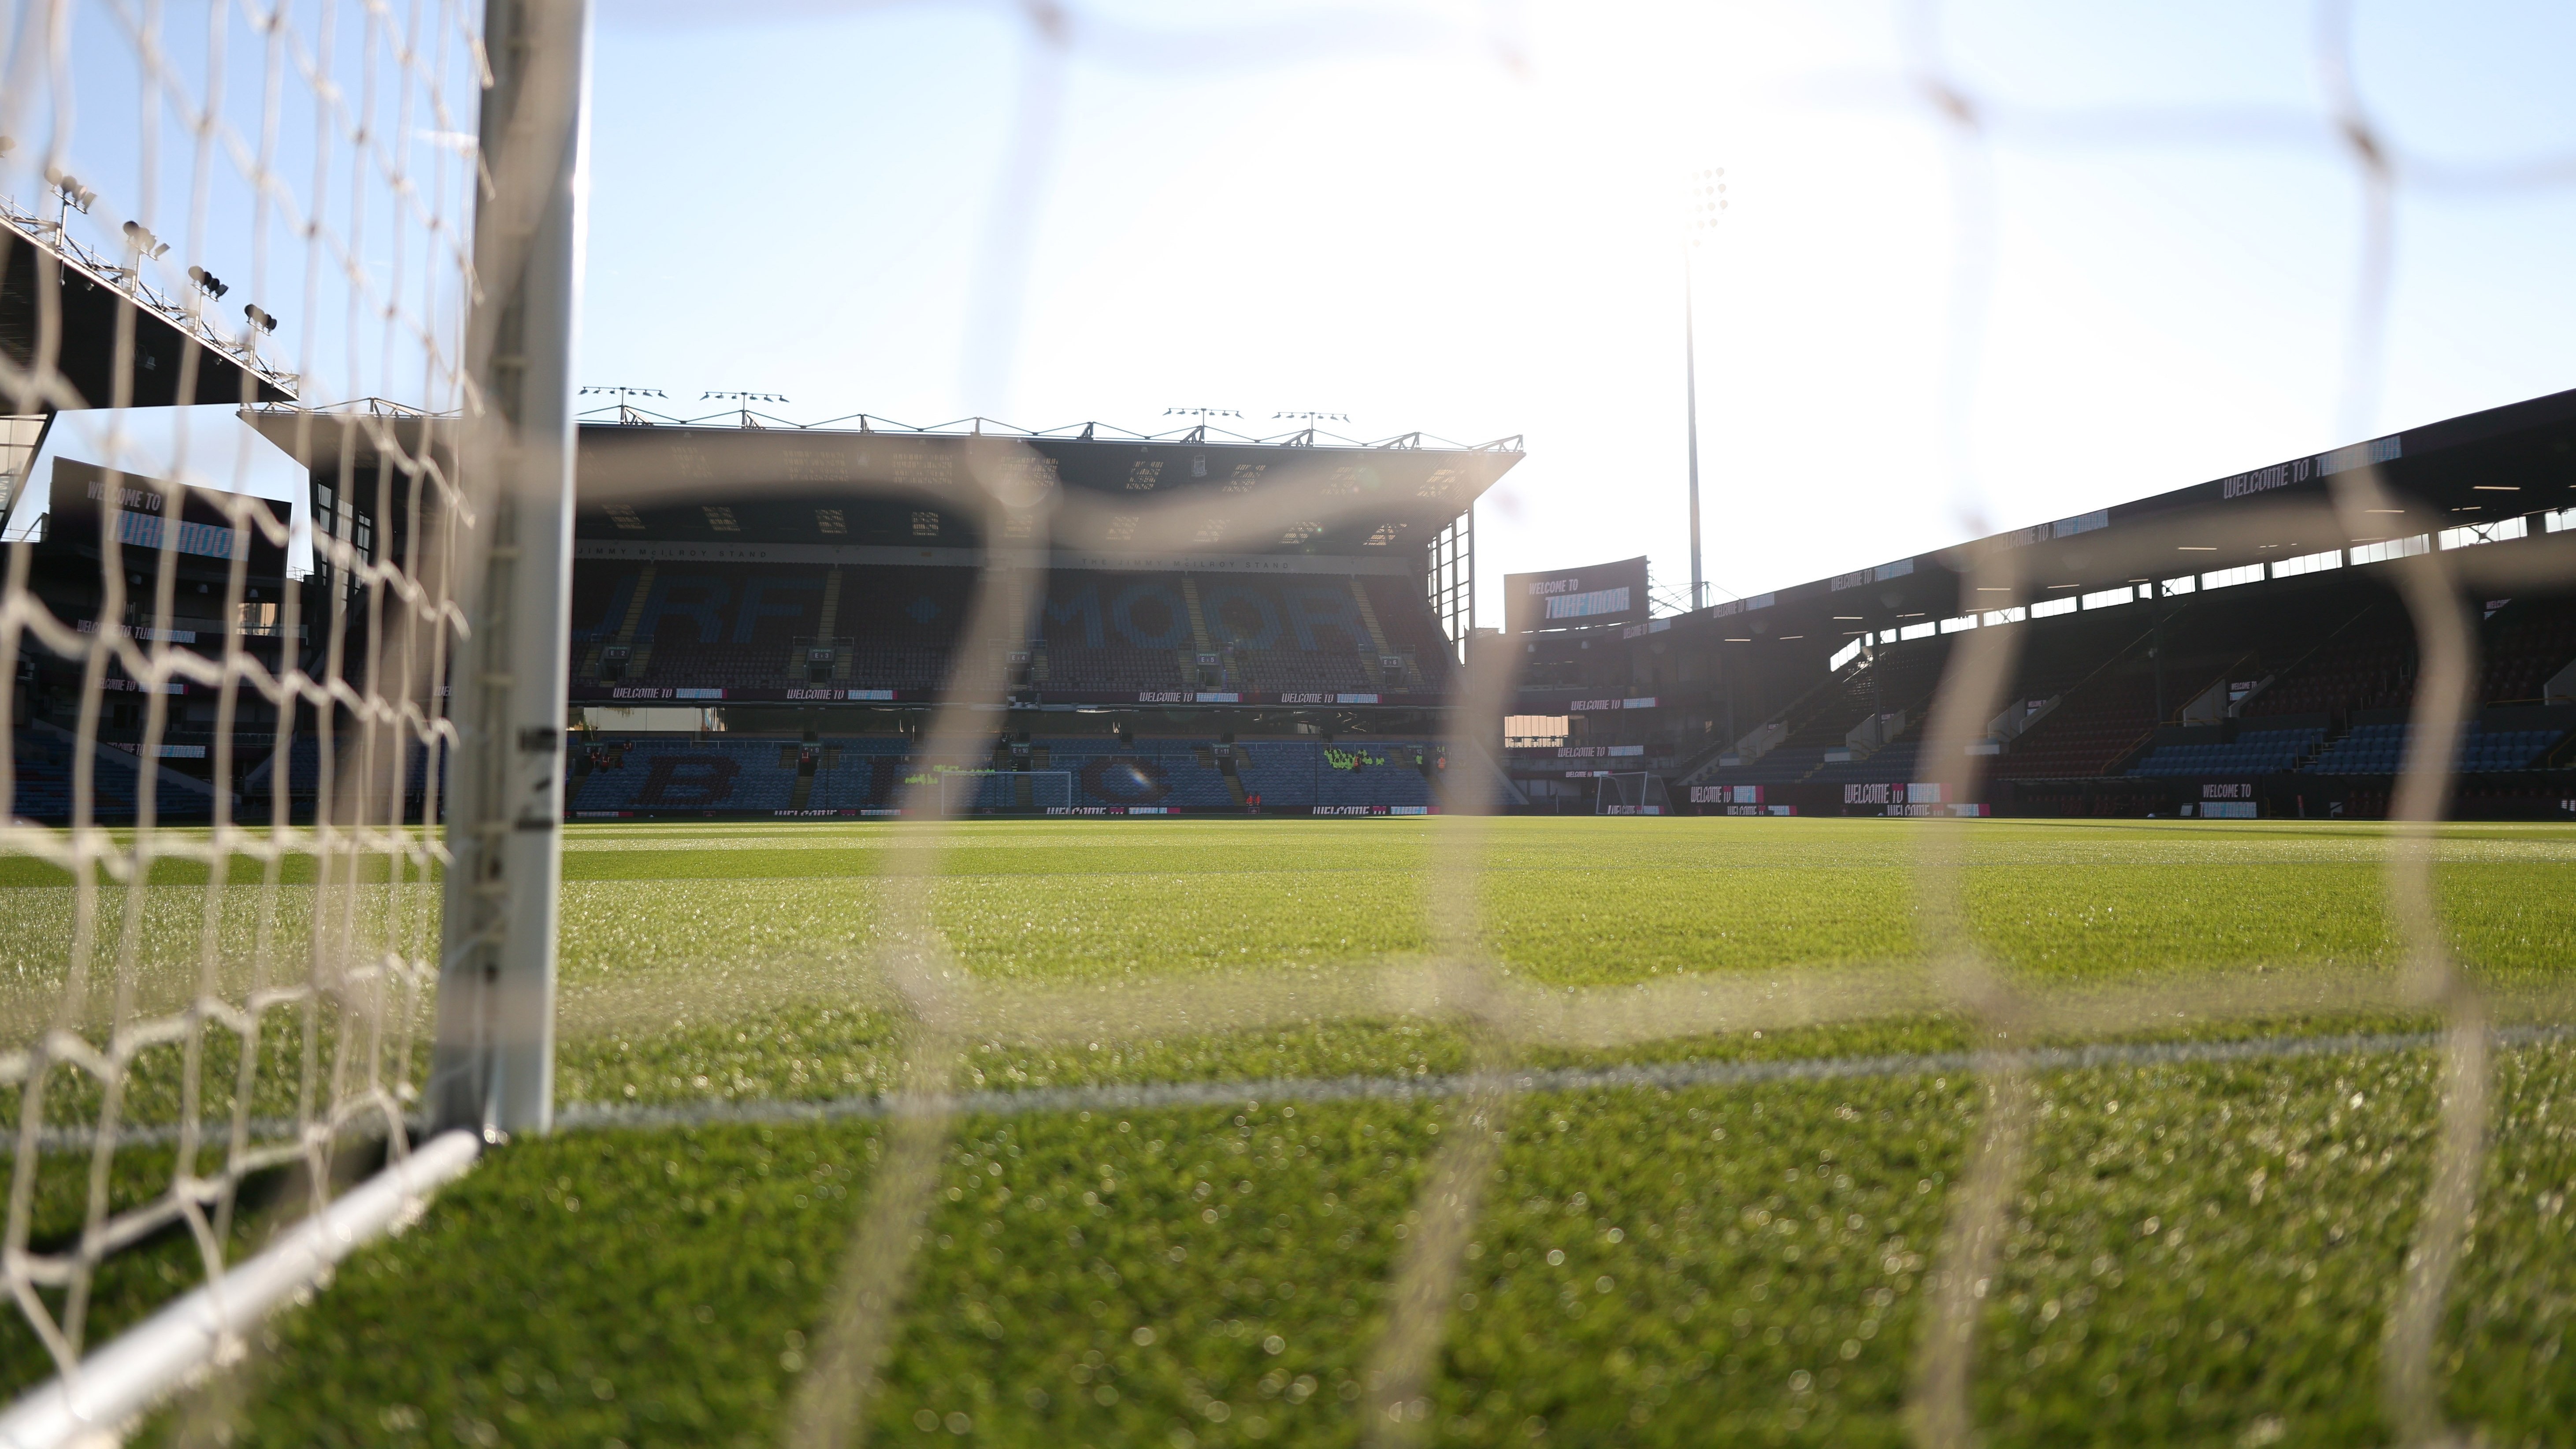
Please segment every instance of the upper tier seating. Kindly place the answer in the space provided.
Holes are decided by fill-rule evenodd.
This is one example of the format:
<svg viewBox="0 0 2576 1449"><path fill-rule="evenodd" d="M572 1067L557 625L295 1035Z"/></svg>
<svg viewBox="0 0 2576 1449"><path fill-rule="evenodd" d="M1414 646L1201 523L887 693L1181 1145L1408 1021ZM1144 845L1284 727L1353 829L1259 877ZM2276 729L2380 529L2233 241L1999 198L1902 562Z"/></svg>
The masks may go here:
<svg viewBox="0 0 2576 1449"><path fill-rule="evenodd" d="M1450 683L1450 654L1426 603L1407 579L1324 574L1280 576L1065 571L1046 578L1043 595L1031 600L1027 664L980 660L977 667L1007 666L1009 683L1042 691L1122 693L1208 688L1281 692L1438 692ZM576 683L755 689L827 686L933 691L945 685L954 645L979 579L970 569L939 566L839 568L761 566L586 561L577 568L571 657ZM808 658L816 646L836 649L828 666Z"/></svg>

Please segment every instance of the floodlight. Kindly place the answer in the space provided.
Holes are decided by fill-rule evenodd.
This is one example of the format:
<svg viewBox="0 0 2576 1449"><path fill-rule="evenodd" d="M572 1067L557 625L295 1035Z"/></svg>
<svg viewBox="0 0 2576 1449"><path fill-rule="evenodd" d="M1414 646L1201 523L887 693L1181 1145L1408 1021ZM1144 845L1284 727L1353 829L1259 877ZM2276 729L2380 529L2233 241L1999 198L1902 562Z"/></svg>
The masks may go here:
<svg viewBox="0 0 2576 1449"><path fill-rule="evenodd" d="M72 174L48 168L47 178L63 201L67 209L87 213L97 198L95 191L88 189Z"/></svg>
<svg viewBox="0 0 2576 1449"><path fill-rule="evenodd" d="M169 250L169 244L161 242L150 230L135 221L130 220L123 224L122 231L141 259L156 260Z"/></svg>
<svg viewBox="0 0 2576 1449"><path fill-rule="evenodd" d="M210 296L220 298L228 293L230 287L218 277L200 266L192 265L186 270L190 280Z"/></svg>
<svg viewBox="0 0 2576 1449"><path fill-rule="evenodd" d="M278 319L255 304L246 304L243 310L245 316L253 326L264 332L274 333L278 325Z"/></svg>

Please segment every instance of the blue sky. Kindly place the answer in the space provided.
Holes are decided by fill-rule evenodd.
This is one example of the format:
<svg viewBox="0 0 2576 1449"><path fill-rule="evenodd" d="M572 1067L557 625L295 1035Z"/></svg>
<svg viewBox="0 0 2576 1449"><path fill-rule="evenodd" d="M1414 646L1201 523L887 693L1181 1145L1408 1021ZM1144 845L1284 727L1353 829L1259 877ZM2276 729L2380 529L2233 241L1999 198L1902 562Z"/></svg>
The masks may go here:
<svg viewBox="0 0 2576 1449"><path fill-rule="evenodd" d="M1681 188L1694 166L1728 169L1728 218L1700 257L1701 413L1710 577L1743 594L1909 553L1977 531L2065 515L2416 423L2576 385L2564 339L2576 335L2576 187L2478 184L2474 173L2576 153L2576 88L2563 84L2576 10L2532 4L2360 2L2351 25L2356 89L2403 159L2386 353L2358 395L2346 388L2363 192L2330 123L2309 5L2191 1L2070 7L1988 0L1920 12L1876 3L1529 4L1068 2L1060 47L1008 4L705 4L599 0L584 382L661 387L684 412L708 389L778 391L796 419L863 411L921 423L982 413L1040 427L1088 418L1153 429L1169 406L1238 408L1256 432L1285 410L1346 412L1361 437L1423 429L1465 441L1524 434L1530 456L1479 515L1485 575L1650 552L1660 582L1684 579ZM1913 83L1925 51L1982 109L1981 141L1962 148ZM113 103L93 106L77 156L114 152ZM1983 299L1955 307L1962 259L1985 263Z"/></svg>

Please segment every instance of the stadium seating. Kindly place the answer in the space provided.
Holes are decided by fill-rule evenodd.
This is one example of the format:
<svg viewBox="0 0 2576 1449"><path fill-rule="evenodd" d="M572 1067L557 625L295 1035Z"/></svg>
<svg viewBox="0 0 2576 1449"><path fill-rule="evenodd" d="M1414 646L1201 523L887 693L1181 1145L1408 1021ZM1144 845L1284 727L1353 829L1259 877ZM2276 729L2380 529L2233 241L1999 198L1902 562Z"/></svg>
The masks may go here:
<svg viewBox="0 0 2576 1449"><path fill-rule="evenodd" d="M2509 605L2500 613L2487 641L2480 699L2489 703L2538 702L2547 681L2576 658L2576 600L2561 599Z"/></svg>
<svg viewBox="0 0 2576 1449"><path fill-rule="evenodd" d="M1804 781L1821 766L1828 747L1823 745L1783 745L1739 766L1722 766L1707 779L1718 784L1783 785Z"/></svg>
<svg viewBox="0 0 2576 1449"><path fill-rule="evenodd" d="M21 818L51 822L67 821L71 813L75 747L67 741L22 730L13 734L13 761L15 793L11 803L14 813ZM114 760L114 751L100 751L93 779L93 814L103 816L130 816L135 808L136 776L132 766Z"/></svg>
<svg viewBox="0 0 2576 1449"><path fill-rule="evenodd" d="M891 808L898 803L909 760L910 740L897 736L836 738L817 745L817 767L805 808L843 810Z"/></svg>
<svg viewBox="0 0 2576 1449"><path fill-rule="evenodd" d="M1409 579L1326 575L1254 577L1070 570L1049 576L1044 596L1032 601L1028 663L1010 666L1009 684L1043 691L1120 693L1212 688L1280 692L1438 692L1450 684L1449 646ZM942 687L977 578L971 569L938 566L843 568L586 562L576 569L571 660L576 683L778 690L817 684L927 692ZM815 678L803 648L834 647L828 682Z"/></svg>
<svg viewBox="0 0 2576 1449"><path fill-rule="evenodd" d="M832 684L924 690L939 687L975 581L972 570L940 567L840 569L794 566L586 564L576 567L572 662L578 683L613 677L620 683L692 687L787 688L813 684L798 646L839 639L848 658L834 661ZM608 666L600 652L621 642L633 652L624 666Z"/></svg>
<svg viewBox="0 0 2576 1449"><path fill-rule="evenodd" d="M1872 662L1846 671L1839 679L1810 693L1785 712L1791 731L1781 743L1758 758L1737 766L1721 766L1706 779L1715 784L1785 785L1802 782L1896 781L1901 759L1888 751L1903 746L1902 770L1911 771L1914 743L1949 656L1950 639L1936 637L1883 647ZM1876 712L1906 713L1908 726L1895 742L1861 760L1828 762L1825 755L1844 750L1849 733Z"/></svg>
<svg viewBox="0 0 2576 1449"><path fill-rule="evenodd" d="M309 731L297 731L286 751L289 793L300 798L315 793L319 785L323 752L322 741ZM240 792L249 797L265 797L269 791L277 758L273 744L264 741L256 746L242 745L238 758L248 767L241 774ZM423 791L426 751L416 740L408 743L404 752L404 791L406 798L417 800ZM353 735L336 740L333 757L335 769L344 772L364 766L351 755L359 743Z"/></svg>
<svg viewBox="0 0 2576 1449"><path fill-rule="evenodd" d="M576 811L691 809L722 810L774 810L791 806L799 771L793 758L782 764L780 740L695 740L643 738L625 742L616 760L583 775L570 805Z"/></svg>
<svg viewBox="0 0 2576 1449"><path fill-rule="evenodd" d="M1862 782L1905 783L1914 779L1921 744L1918 724L1913 727L1917 734L1903 737L1867 755L1852 760L1823 762L1807 778L1811 783L1830 784ZM1728 783L1735 783L1738 777L1731 771L1722 778Z"/></svg>
<svg viewBox="0 0 2576 1449"><path fill-rule="evenodd" d="M1204 740L1080 736L1035 739L1006 753L957 761L947 768L978 772L982 784L950 786L951 808L1019 810L1062 804L1088 808L1155 806L1200 812L1243 808L1217 751L1229 750L1242 791L1261 795L1265 809L1426 806L1433 797L1422 766L1439 748L1422 740L1258 740L1223 746ZM898 735L798 741L774 738L700 739L656 737L592 740L577 747L569 808L577 812L850 810L890 808L899 804L904 783L930 770L910 755L911 742ZM798 807L799 772L811 755L810 782ZM1066 782L1061 797L1047 784L1058 771Z"/></svg>
<svg viewBox="0 0 2576 1449"><path fill-rule="evenodd" d="M1995 777L2002 779L2077 779L2104 776L2150 734L2154 723L2155 683L2150 674L2112 672L2066 694L2059 708L2027 730L1996 763Z"/></svg>
<svg viewBox="0 0 2576 1449"><path fill-rule="evenodd" d="M2299 668L2246 702L2241 715L2248 718L2403 706L2411 696L2413 657L2411 645L2402 640L2371 635L2330 644Z"/></svg>
<svg viewBox="0 0 2576 1449"><path fill-rule="evenodd" d="M1418 763L1432 746L1412 740L1359 740L1329 744L1308 740L1252 741L1235 747L1243 759L1240 769L1245 790L1261 793L1266 808L1307 808L1313 806L1418 806L1430 803L1429 787Z"/></svg>
<svg viewBox="0 0 2576 1449"><path fill-rule="evenodd" d="M1066 771L1070 778L1074 805L1086 807L1156 805L1189 809L1232 809L1236 804L1227 781L1212 758L1202 763L1191 742L1143 739L1124 747L1115 738L1083 737L1041 741L1032 751L1043 749L1044 768Z"/></svg>
<svg viewBox="0 0 2576 1449"><path fill-rule="evenodd" d="M2357 726L2349 734L2327 746L2307 768L2309 773L2324 775L2391 775L2401 767L2414 726L2404 723L2374 723ZM2455 766L2462 773L2502 772L2530 768L2567 732L2562 729L2525 729L2489 731L2473 721L2463 736Z"/></svg>
<svg viewBox="0 0 2576 1449"><path fill-rule="evenodd" d="M2160 746L2127 772L2134 777L2172 777L2267 774L2292 770L2323 741L2326 731L2320 727L2249 731L2228 742L2172 744Z"/></svg>

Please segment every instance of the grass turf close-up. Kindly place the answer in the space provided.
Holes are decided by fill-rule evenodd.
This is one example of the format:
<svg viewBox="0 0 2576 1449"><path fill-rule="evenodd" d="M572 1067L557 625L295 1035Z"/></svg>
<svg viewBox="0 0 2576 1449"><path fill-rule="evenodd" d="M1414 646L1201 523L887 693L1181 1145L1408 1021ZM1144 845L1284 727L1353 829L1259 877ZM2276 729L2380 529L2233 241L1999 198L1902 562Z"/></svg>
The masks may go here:
<svg viewBox="0 0 2576 1449"><path fill-rule="evenodd" d="M952 827L928 907L974 1014L933 1212L866 1416L875 1443L1343 1445L1362 1437L1368 1361L1474 1039L1401 985L1429 959L1437 822L1206 821L978 823ZM1477 939L1536 1030L1517 1051L1538 1076L1502 1112L1500 1153L1452 1295L1422 1433L1455 1444L1899 1443L1929 1266L1984 1098L1967 1023L1920 994L1919 822L1582 818L1476 822ZM153 1433L254 1443L774 1443L816 1348L880 1159L900 1037L874 970L890 826L707 825L574 826L566 835L558 1134L501 1144L403 1235L359 1252L323 1293L275 1319L244 1362L164 1411ZM1990 821L1962 825L1968 920L1984 952L2036 994L2157 1005L2066 1017L2048 1042L2121 1041L2112 1055L2042 1065L2031 1149L1983 1307L1971 1398L1991 1442L2374 1443L2391 1437L2378 1394L2380 1336L2426 1187L2434 1122L2433 1019L2384 988L2397 966L2379 827L2316 823ZM2445 1413L2500 1444L2576 1438L2576 1397L2553 1367L2576 1313L2574 1044L2547 1029L2576 946L2576 830L2461 826L2442 832L2437 879L2446 939L2497 1000L2539 1004L2500 1048L2479 1212L2439 1337ZM196 1252L183 1240L151 1245L100 1291L102 1320L130 1321ZM32 877L0 894L23 923L61 914L69 886ZM14 1319L0 1342L13 1389L47 1371ZM2252 982L2305 983L2226 1012L2195 1009ZM68 1186L37 1204L56 1234L78 1227Z"/></svg>

